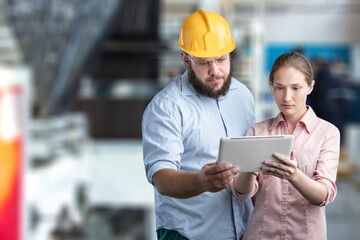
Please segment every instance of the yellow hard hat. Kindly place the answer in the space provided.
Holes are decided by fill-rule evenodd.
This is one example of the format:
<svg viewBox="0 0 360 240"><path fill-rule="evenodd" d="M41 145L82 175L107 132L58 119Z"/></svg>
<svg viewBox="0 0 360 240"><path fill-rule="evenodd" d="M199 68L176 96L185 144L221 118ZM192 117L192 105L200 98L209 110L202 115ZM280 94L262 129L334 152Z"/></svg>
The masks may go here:
<svg viewBox="0 0 360 240"><path fill-rule="evenodd" d="M222 16L217 13L203 10L198 10L185 19L182 25L178 43L179 47L185 52L193 56L203 58L220 56L225 55L233 51L236 45L227 22Z"/></svg>

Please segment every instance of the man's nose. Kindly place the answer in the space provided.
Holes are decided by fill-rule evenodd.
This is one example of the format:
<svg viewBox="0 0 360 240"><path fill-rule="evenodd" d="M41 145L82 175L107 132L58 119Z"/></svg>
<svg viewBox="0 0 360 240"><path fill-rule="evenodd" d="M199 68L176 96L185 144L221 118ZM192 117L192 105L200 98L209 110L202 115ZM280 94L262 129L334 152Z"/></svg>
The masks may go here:
<svg viewBox="0 0 360 240"><path fill-rule="evenodd" d="M219 75L220 71L219 72L219 67L216 63L215 61L210 61L209 64L209 70L210 74L214 75L215 76Z"/></svg>

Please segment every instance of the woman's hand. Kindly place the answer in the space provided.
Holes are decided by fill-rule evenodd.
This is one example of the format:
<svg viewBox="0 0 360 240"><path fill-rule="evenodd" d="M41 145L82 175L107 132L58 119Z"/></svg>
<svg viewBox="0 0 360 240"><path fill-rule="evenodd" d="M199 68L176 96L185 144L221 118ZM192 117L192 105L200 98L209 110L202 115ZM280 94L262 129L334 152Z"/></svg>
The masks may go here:
<svg viewBox="0 0 360 240"><path fill-rule="evenodd" d="M324 204L328 194L328 190L324 183L318 182L305 174L297 168L298 163L297 162L294 151L292 151L290 155L290 159L288 159L284 156L280 154L274 154L274 156L281 162L279 163L268 161L264 161L263 174L275 176L283 179L287 179L299 192L304 198L308 200L311 204L318 205Z"/></svg>
<svg viewBox="0 0 360 240"><path fill-rule="evenodd" d="M264 166L262 168L264 174L269 175L275 176L284 179L288 179L288 180L292 179L296 176L296 172L298 171L297 165L297 161L295 158L295 154L293 150L290 155L290 159L287 158L283 155L276 153L274 155L275 158L279 160L279 162L270 161L268 160L264 162Z"/></svg>

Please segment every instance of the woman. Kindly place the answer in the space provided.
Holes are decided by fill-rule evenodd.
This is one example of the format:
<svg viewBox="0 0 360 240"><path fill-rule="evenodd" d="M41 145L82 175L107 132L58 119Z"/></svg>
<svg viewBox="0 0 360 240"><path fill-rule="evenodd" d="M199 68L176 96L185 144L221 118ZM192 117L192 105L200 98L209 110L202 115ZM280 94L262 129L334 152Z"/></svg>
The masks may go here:
<svg viewBox="0 0 360 240"><path fill-rule="evenodd" d="M283 135L290 134L294 135L294 141L293 150L290 155L290 159L280 154L273 154L281 163L265 161L261 173L239 173L236 177L232 186L234 194L239 198L244 199L252 197L254 202L254 212L243 239L326 239L326 226L325 205L333 201L337 192L335 183L339 159L340 143L340 137L339 130L332 124L317 117L311 107L306 105L306 99L313 89L315 83L311 66L309 62L303 55L296 52L291 52L279 56L273 66L270 74L269 81L277 106L281 112L276 117L256 124L248 130L247 135Z"/></svg>

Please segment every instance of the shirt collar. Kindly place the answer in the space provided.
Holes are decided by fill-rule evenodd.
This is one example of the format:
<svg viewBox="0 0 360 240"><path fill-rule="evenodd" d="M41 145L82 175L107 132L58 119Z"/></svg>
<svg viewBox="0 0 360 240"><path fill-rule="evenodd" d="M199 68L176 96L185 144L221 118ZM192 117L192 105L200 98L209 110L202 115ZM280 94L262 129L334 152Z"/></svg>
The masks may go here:
<svg viewBox="0 0 360 240"><path fill-rule="evenodd" d="M271 131L276 128L277 128L277 127L282 121L284 125L285 124L286 124L282 114L281 111L274 119L271 125L270 126L269 130Z"/></svg>
<svg viewBox="0 0 360 240"><path fill-rule="evenodd" d="M300 119L300 123L301 121L305 126L308 132L310 133L314 131L317 127L317 117L315 113L311 107L309 106L307 106L308 109L304 116Z"/></svg>
<svg viewBox="0 0 360 240"><path fill-rule="evenodd" d="M191 96L198 95L198 94L192 86L190 82L189 81L188 77L188 73L186 70L181 76L181 81L180 81L182 92L183 94L187 96Z"/></svg>
<svg viewBox="0 0 360 240"><path fill-rule="evenodd" d="M189 81L188 76L188 72L187 70L180 76L181 80L180 82L182 91L184 95L189 96L199 96L199 95L193 87ZM237 89L237 85L233 83L233 77L231 80L231 84L229 90L229 91ZM227 95L220 97L219 101L220 100L225 99L228 95L227 93Z"/></svg>
<svg viewBox="0 0 360 240"><path fill-rule="evenodd" d="M306 130L310 133L317 127L317 117L315 113L311 107L309 106L307 106L307 111L304 115L300 120L299 122L300 122L305 126ZM281 111L274 119L269 129L270 131L277 127L282 121L285 125L286 124L282 114Z"/></svg>

